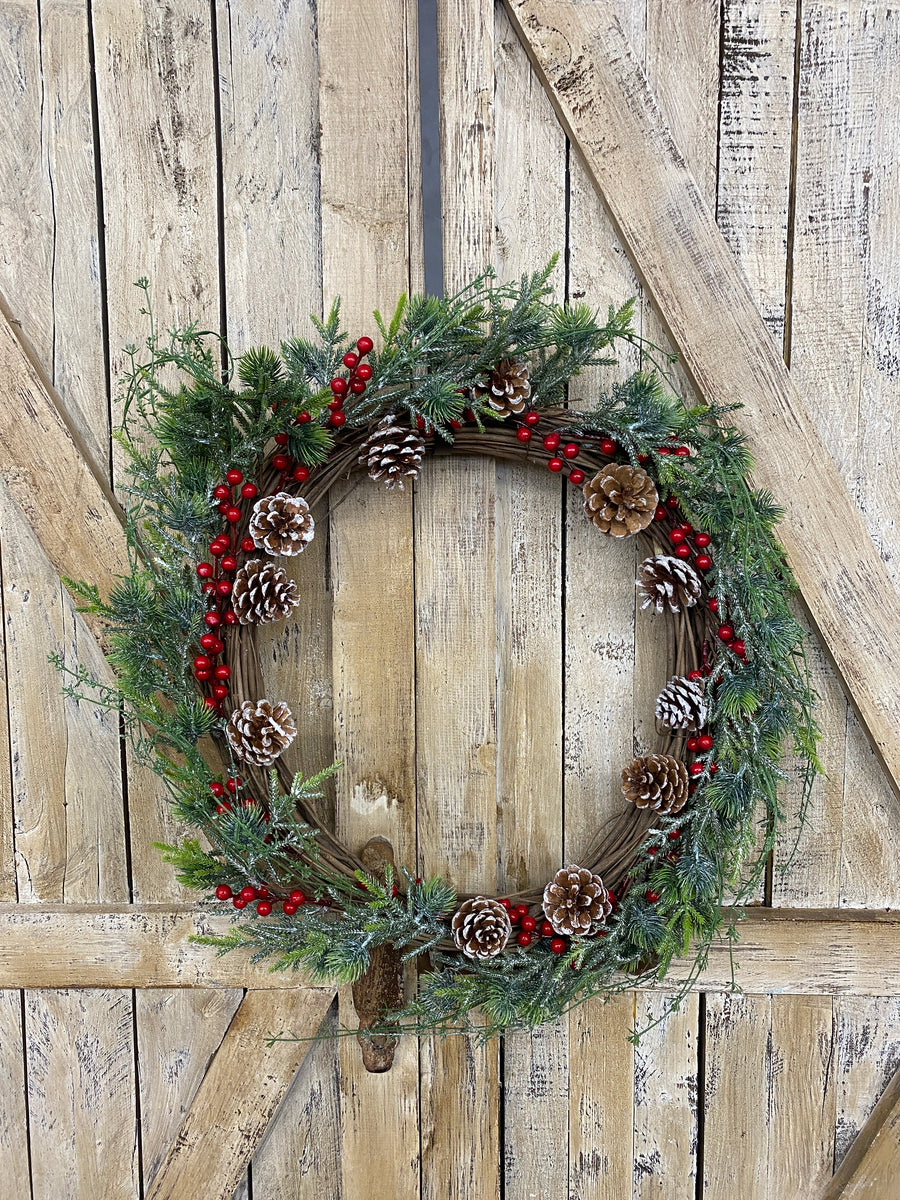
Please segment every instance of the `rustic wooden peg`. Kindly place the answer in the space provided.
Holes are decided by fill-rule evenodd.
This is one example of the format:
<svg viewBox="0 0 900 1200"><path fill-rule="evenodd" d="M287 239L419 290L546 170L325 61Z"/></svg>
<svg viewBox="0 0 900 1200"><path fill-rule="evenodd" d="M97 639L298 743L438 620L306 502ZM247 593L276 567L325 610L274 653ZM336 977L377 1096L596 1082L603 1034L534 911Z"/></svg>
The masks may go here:
<svg viewBox="0 0 900 1200"><path fill-rule="evenodd" d="M382 1022L386 1013L399 1007L403 1000L403 967L400 953L391 945L378 946L372 953L369 969L352 985L353 1002L359 1021L358 1037L365 1069L373 1073L390 1071L399 1037L388 1034L367 1035L362 1032ZM383 837L373 837L366 844L361 853L362 861L368 871L383 878L387 866L395 867L394 849Z"/></svg>

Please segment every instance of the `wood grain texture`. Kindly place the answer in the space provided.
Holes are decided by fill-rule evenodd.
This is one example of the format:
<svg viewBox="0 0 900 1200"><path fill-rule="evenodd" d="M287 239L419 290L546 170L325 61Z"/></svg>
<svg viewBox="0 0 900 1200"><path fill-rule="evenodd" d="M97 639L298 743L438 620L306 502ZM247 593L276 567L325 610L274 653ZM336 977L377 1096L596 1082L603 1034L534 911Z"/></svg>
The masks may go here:
<svg viewBox="0 0 900 1200"><path fill-rule="evenodd" d="M0 1178L12 1193L30 1198L31 1194L28 1137L28 1124L21 992L13 990L2 990L0 994Z"/></svg>
<svg viewBox="0 0 900 1200"><path fill-rule="evenodd" d="M836 1123L834 1145L834 1164L839 1169L852 1149L857 1152L866 1142L865 1137L858 1147L855 1140L868 1125L876 1105L900 1067L900 1002L897 998L844 996L835 1000L836 1057L835 1064Z"/></svg>
<svg viewBox="0 0 900 1200"><path fill-rule="evenodd" d="M232 1195L307 1051L332 1000L329 991L270 990L248 992L240 1004L182 1122L166 1158L146 1192L146 1200L178 1200L189 1195L199 1200L221 1200ZM288 1031L301 1040L264 1045L267 1036ZM252 1074L247 1068L250 1060L256 1065Z"/></svg>
<svg viewBox="0 0 900 1200"><path fill-rule="evenodd" d="M887 769L900 775L900 679L894 680L880 653L884 617L873 623L871 613L895 613L898 603L887 573L770 337L756 311L743 278L666 127L620 27L606 5L595 7L588 22L584 8L549 6L542 0L513 0L508 6L566 127L578 147L630 251L700 394L711 400L741 399L745 403L744 419L757 460L756 481L783 498L788 513L781 535L806 602ZM817 486L830 496L832 521L822 522L815 517L810 493L797 485L815 464ZM718 353L723 341L735 348L727 358ZM777 456L765 452L772 440L782 448Z"/></svg>

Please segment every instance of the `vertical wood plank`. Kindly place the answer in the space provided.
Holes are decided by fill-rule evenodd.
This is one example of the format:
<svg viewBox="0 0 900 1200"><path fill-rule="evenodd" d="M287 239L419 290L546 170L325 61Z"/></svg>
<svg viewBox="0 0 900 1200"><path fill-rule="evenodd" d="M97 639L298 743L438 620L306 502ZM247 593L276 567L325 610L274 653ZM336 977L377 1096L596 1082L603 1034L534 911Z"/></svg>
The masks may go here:
<svg viewBox="0 0 900 1200"><path fill-rule="evenodd" d="M28 1146L28 1123L25 1081L21 992L3 989L0 993L0 1177L11 1193L28 1200L32 1197Z"/></svg>
<svg viewBox="0 0 900 1200"><path fill-rule="evenodd" d="M415 857L414 599L412 490L391 493L379 483L364 480L356 490L335 498L329 525L333 595L332 647L335 753L343 765L337 783L339 834L358 851L373 834L388 838L400 863L410 865ZM355 337L373 333L371 312L375 307L388 314L411 282L409 141L410 59L415 53L409 0L352 5L329 0L318 7L320 86L323 287L325 307L341 294L343 326ZM419 1196L417 1048L413 1039L400 1040L390 1073L367 1073L355 1038L340 1040L342 1136L341 1157L342 1193L347 1199L369 1195L371 1178L380 1179L397 1199ZM339 1023L352 1028L357 1020L348 988L339 995ZM366 47L361 55L358 38L364 28Z"/></svg>
<svg viewBox="0 0 900 1200"><path fill-rule="evenodd" d="M835 1094L837 1112L834 1148L834 1167L839 1167L865 1124L880 1097L900 1066L900 998L842 996L834 1001L836 1028Z"/></svg>
<svg viewBox="0 0 900 1200"><path fill-rule="evenodd" d="M562 863L562 506L560 480L531 466L496 464L497 493L498 837L502 888L511 892L544 884ZM500 279L516 279L564 249L566 139L502 6L495 10L495 133L494 156L496 223L495 263ZM508 1199L563 1196L567 1189L568 1029L564 1020L532 1032L513 1033L504 1039L504 1139L503 1156L505 1193ZM564 273L561 265L554 274L555 300L564 298Z"/></svg>
<svg viewBox="0 0 900 1200"><path fill-rule="evenodd" d="M497 727L495 661L495 469L489 462L447 458L436 462L416 495L417 747L419 793L423 799L417 832L424 871L446 871L460 889L493 892L496 886L497 838ZM442 210L445 290L451 295L494 259L494 5L486 1L437 0ZM455 1037L444 1042L426 1038L421 1044L423 1197L495 1197L500 1188L498 1131L499 1075L497 1044L479 1048L472 1040Z"/></svg>

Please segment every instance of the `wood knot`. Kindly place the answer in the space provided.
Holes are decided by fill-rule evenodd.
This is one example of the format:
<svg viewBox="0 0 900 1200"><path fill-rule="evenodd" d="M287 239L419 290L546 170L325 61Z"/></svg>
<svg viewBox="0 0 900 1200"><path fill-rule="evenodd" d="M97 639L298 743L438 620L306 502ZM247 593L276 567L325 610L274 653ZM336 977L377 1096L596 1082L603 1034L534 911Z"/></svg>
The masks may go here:
<svg viewBox="0 0 900 1200"><path fill-rule="evenodd" d="M352 986L352 998L359 1022L358 1038L365 1070L375 1073L387 1072L392 1067L399 1036L389 1033L367 1034L367 1030L383 1024L385 1015L401 1007L403 1000L403 967L401 955L395 947L389 944L376 947L371 953L369 966L365 972ZM375 837L370 840L363 849L360 857L367 870L383 878L388 865L394 868L394 850L385 838Z"/></svg>

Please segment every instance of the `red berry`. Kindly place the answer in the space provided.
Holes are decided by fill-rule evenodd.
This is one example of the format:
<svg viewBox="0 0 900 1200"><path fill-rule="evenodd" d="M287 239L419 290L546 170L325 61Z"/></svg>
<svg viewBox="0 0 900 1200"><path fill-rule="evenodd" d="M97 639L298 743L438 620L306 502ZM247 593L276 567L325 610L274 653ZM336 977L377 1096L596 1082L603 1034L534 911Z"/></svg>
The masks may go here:
<svg viewBox="0 0 900 1200"><path fill-rule="evenodd" d="M689 795L693 795L696 791L698 786L696 782L692 782L689 787Z"/></svg>
<svg viewBox="0 0 900 1200"><path fill-rule="evenodd" d="M473 422L476 420L474 411L471 407L467 407L467 408L463 410L463 416L466 421Z"/></svg>
<svg viewBox="0 0 900 1200"><path fill-rule="evenodd" d="M674 544L679 544L683 542L685 538L685 534L681 528L673 528L669 534L669 540Z"/></svg>
<svg viewBox="0 0 900 1200"><path fill-rule="evenodd" d="M207 562L202 562L197 565L196 572L201 579L206 579L212 576L214 572L214 568L213 565Z"/></svg>
<svg viewBox="0 0 900 1200"><path fill-rule="evenodd" d="M701 751L707 752L713 747L713 739L711 735L707 734L703 734L698 738L696 740Z"/></svg>
<svg viewBox="0 0 900 1200"><path fill-rule="evenodd" d="M223 683L213 685L213 695L218 699L224 699L228 694L228 686Z"/></svg>
<svg viewBox="0 0 900 1200"><path fill-rule="evenodd" d="M562 471L564 464L563 460L558 457L552 457L547 464L549 471L557 473Z"/></svg>
<svg viewBox="0 0 900 1200"><path fill-rule="evenodd" d="M562 454L567 459L573 459L580 453L580 447L575 443L568 443L563 447Z"/></svg>
<svg viewBox="0 0 900 1200"><path fill-rule="evenodd" d="M193 661L195 670L208 670L212 665L210 658L205 655L197 655Z"/></svg>
<svg viewBox="0 0 900 1200"><path fill-rule="evenodd" d="M617 448L615 441L607 438L602 440L600 444L600 449L601 453L607 456L614 454Z"/></svg>
<svg viewBox="0 0 900 1200"><path fill-rule="evenodd" d="M651 903L656 903L660 898L660 894L652 889L648 889L646 892L646 896L647 900Z"/></svg>
<svg viewBox="0 0 900 1200"><path fill-rule="evenodd" d="M539 413L533 410L526 413L523 418L527 426L534 426L539 422L540 418Z"/></svg>
<svg viewBox="0 0 900 1200"><path fill-rule="evenodd" d="M666 506L671 509L676 509L679 504L678 498L674 495L670 495L666 500Z"/></svg>
<svg viewBox="0 0 900 1200"><path fill-rule="evenodd" d="M745 642L741 639L736 639L730 643L729 647L734 653L740 657L744 657L746 653L746 649Z"/></svg>
<svg viewBox="0 0 900 1200"><path fill-rule="evenodd" d="M231 506L229 500L224 500L219 503L217 507L220 514L225 515Z"/></svg>
<svg viewBox="0 0 900 1200"><path fill-rule="evenodd" d="M237 558L232 554L228 554L223 557L221 561L221 566L224 571L229 572L235 571L237 568Z"/></svg>
<svg viewBox="0 0 900 1200"><path fill-rule="evenodd" d="M217 781L212 781L209 786L212 793L218 798L224 795L224 788L221 782Z"/></svg>
<svg viewBox="0 0 900 1200"><path fill-rule="evenodd" d="M331 411L337 411L343 408L344 398L340 396L336 396L329 402L327 407Z"/></svg>
<svg viewBox="0 0 900 1200"><path fill-rule="evenodd" d="M351 381L350 385L350 389L354 394L359 395L363 394L366 389L366 384L362 378L358 378Z"/></svg>
<svg viewBox="0 0 900 1200"><path fill-rule="evenodd" d="M558 432L552 432L544 437L543 441L543 445L545 449L552 452L556 450L560 443L561 437Z"/></svg>
<svg viewBox="0 0 900 1200"><path fill-rule="evenodd" d="M717 598L712 598L709 602L708 606L710 610L714 613L718 613L719 609L719 602Z"/></svg>
<svg viewBox="0 0 900 1200"><path fill-rule="evenodd" d="M216 807L216 814L220 815L231 811L231 804L227 802L220 803Z"/></svg>
<svg viewBox="0 0 900 1200"><path fill-rule="evenodd" d="M232 626L238 623L237 617L233 610L228 610L224 615L224 620L226 624Z"/></svg>
<svg viewBox="0 0 900 1200"><path fill-rule="evenodd" d="M363 363L359 367L356 373L360 380L367 381L371 379L373 374L373 369L369 364Z"/></svg>
<svg viewBox="0 0 900 1200"><path fill-rule="evenodd" d="M699 739L696 737L687 738L686 747L689 753L695 753L699 746Z"/></svg>
<svg viewBox="0 0 900 1200"><path fill-rule="evenodd" d="M293 472L293 477L300 482L306 482L310 476L310 471L308 467L300 465L302 466L296 466Z"/></svg>
<svg viewBox="0 0 900 1200"><path fill-rule="evenodd" d="M703 674L701 670L697 669L693 669L693 670L689 672L687 678L691 681L699 681L703 678Z"/></svg>
<svg viewBox="0 0 900 1200"><path fill-rule="evenodd" d="M462 422L457 419L450 419L448 423L452 429L458 429L462 428Z"/></svg>
<svg viewBox="0 0 900 1200"><path fill-rule="evenodd" d="M548 920L544 920L541 925L541 935L545 937L552 937L555 932L552 925Z"/></svg>
<svg viewBox="0 0 900 1200"><path fill-rule="evenodd" d="M235 486L242 483L244 478L242 473L239 469L232 468L226 472L226 480L228 484Z"/></svg>
<svg viewBox="0 0 900 1200"><path fill-rule="evenodd" d="M523 931L530 932L534 931L536 929L537 923L535 918L529 915L523 915L521 922L521 927Z"/></svg>
<svg viewBox="0 0 900 1200"><path fill-rule="evenodd" d="M569 474L569 479L572 484L576 486L581 486L584 482L586 477L584 472L579 469L575 469Z"/></svg>
<svg viewBox="0 0 900 1200"><path fill-rule="evenodd" d="M348 387L347 380L341 377L335 377L330 382L330 390L336 395L342 396L346 394Z"/></svg>
<svg viewBox="0 0 900 1200"><path fill-rule="evenodd" d="M214 582L208 579L202 586L201 590L202 594L207 595L212 594L216 592L216 586Z"/></svg>
<svg viewBox="0 0 900 1200"><path fill-rule="evenodd" d="M262 900L256 906L256 910L259 916L264 917L270 915L272 911L272 903L266 900Z"/></svg>
<svg viewBox="0 0 900 1200"><path fill-rule="evenodd" d="M359 360L358 356L349 350L343 357L343 364L349 369L355 368Z"/></svg>
<svg viewBox="0 0 900 1200"><path fill-rule="evenodd" d="M216 679L223 680L230 678L231 674L231 668L224 664L223 664L215 668L215 675Z"/></svg>
<svg viewBox="0 0 900 1200"><path fill-rule="evenodd" d="M207 625L211 628L215 628L220 625L221 619L218 613L214 612L210 612L205 615L204 620Z"/></svg>
<svg viewBox="0 0 900 1200"><path fill-rule="evenodd" d="M524 917L528 915L529 909L528 905L522 904L518 904L515 908L516 912L521 916L519 917Z"/></svg>
<svg viewBox="0 0 900 1200"><path fill-rule="evenodd" d="M659 847L654 845L648 849L648 856L655 857L659 852Z"/></svg>
<svg viewBox="0 0 900 1200"><path fill-rule="evenodd" d="M232 584L226 580L222 580L216 585L215 589L216 593L221 596L226 596L230 594L232 589Z"/></svg>
<svg viewBox="0 0 900 1200"><path fill-rule="evenodd" d="M240 776L232 778L227 778L227 789L233 794L235 793L238 787L242 786L242 778Z"/></svg>
<svg viewBox="0 0 900 1200"><path fill-rule="evenodd" d="M289 439L288 434L283 432L274 435L274 439L277 445L283 447L288 444Z"/></svg>
<svg viewBox="0 0 900 1200"><path fill-rule="evenodd" d="M531 934L527 932L520 932L517 936L517 942L519 946L526 947L530 945L532 940Z"/></svg>
<svg viewBox="0 0 900 1200"><path fill-rule="evenodd" d="M202 669L198 670L195 670L195 676L198 681L205 682L211 678L211 671L207 669Z"/></svg>
<svg viewBox="0 0 900 1200"><path fill-rule="evenodd" d="M680 836L681 833L680 828L678 828L669 831L667 835L668 839L673 840L677 840Z"/></svg>
<svg viewBox="0 0 900 1200"><path fill-rule="evenodd" d="M693 530L693 526L688 522L682 522L680 527L685 534L690 534Z"/></svg>
<svg viewBox="0 0 900 1200"><path fill-rule="evenodd" d="M246 907L248 902L240 896L234 898L232 902L235 909L241 910Z"/></svg>
<svg viewBox="0 0 900 1200"><path fill-rule="evenodd" d="M691 549L687 543L681 543L675 547L675 555L680 558L685 559L689 558L691 555Z"/></svg>
<svg viewBox="0 0 900 1200"><path fill-rule="evenodd" d="M335 427L342 427L346 422L346 416L342 411L332 412L329 418L329 424Z"/></svg>
<svg viewBox="0 0 900 1200"><path fill-rule="evenodd" d="M512 905L510 898L503 898L498 901L502 906L508 910L511 909Z"/></svg>
<svg viewBox="0 0 900 1200"><path fill-rule="evenodd" d="M700 532L696 534L695 540L698 547L705 548L710 545L711 541L710 535L706 533Z"/></svg>
<svg viewBox="0 0 900 1200"><path fill-rule="evenodd" d="M282 909L284 915L291 916L295 915L298 910L297 906L288 902L283 902Z"/></svg>
<svg viewBox="0 0 900 1200"><path fill-rule="evenodd" d="M518 440L523 443L526 443L530 441L532 436L532 429L523 426L518 429L516 435Z"/></svg>
<svg viewBox="0 0 900 1200"><path fill-rule="evenodd" d="M248 536L241 540L241 549L246 553L252 553L256 548L253 538Z"/></svg>
<svg viewBox="0 0 900 1200"><path fill-rule="evenodd" d="M227 900L232 897L232 890L228 885L222 884L216 888L215 894L217 899L221 901Z"/></svg>
<svg viewBox="0 0 900 1200"><path fill-rule="evenodd" d="M721 641L728 642L734 638L734 629L729 625L723 624L718 627L717 635Z"/></svg>
<svg viewBox="0 0 900 1200"><path fill-rule="evenodd" d="M251 901L257 899L257 890L251 885L247 885L241 889L240 897L246 901Z"/></svg>
<svg viewBox="0 0 900 1200"><path fill-rule="evenodd" d="M671 448L663 446L657 448L657 454L662 455L667 455L671 454Z"/></svg>
<svg viewBox="0 0 900 1200"><path fill-rule="evenodd" d="M646 454L639 454L637 456L639 464L646 464L650 457Z"/></svg>
<svg viewBox="0 0 900 1200"><path fill-rule="evenodd" d="M272 462L273 468L278 471L285 471L288 467L290 461L288 456L281 454L273 455Z"/></svg>
<svg viewBox="0 0 900 1200"><path fill-rule="evenodd" d="M553 953L560 954L566 950L567 944L563 938L555 937L550 941L550 948Z"/></svg>
<svg viewBox="0 0 900 1200"><path fill-rule="evenodd" d="M364 356L370 353L374 344L371 338L364 336L358 339L357 344L357 348L360 354Z"/></svg>
<svg viewBox="0 0 900 1200"><path fill-rule="evenodd" d="M416 427L419 432L424 432L426 428L426 422L422 416L416 416Z"/></svg>
<svg viewBox="0 0 900 1200"><path fill-rule="evenodd" d="M718 770L718 764L715 762L711 762L709 765L709 770L710 774L715 774Z"/></svg>
<svg viewBox="0 0 900 1200"><path fill-rule="evenodd" d="M308 423L311 419L311 414L306 411L301 411L295 419L295 424L303 424Z"/></svg>
<svg viewBox="0 0 900 1200"><path fill-rule="evenodd" d="M690 764L689 770L690 774L696 776L702 773L704 768L703 763L699 762L694 762Z"/></svg>
<svg viewBox="0 0 900 1200"><path fill-rule="evenodd" d="M229 507L226 513L224 514L229 523L237 523L241 518L241 510L237 507Z"/></svg>
<svg viewBox="0 0 900 1200"><path fill-rule="evenodd" d="M258 490L255 484L251 483L246 483L241 488L241 496L246 499L253 499L258 495Z"/></svg>
<svg viewBox="0 0 900 1200"><path fill-rule="evenodd" d="M654 515L654 520L662 521L666 519L668 514L666 508L661 505L656 508Z"/></svg>
<svg viewBox="0 0 900 1200"><path fill-rule="evenodd" d="M708 570L712 565L712 561L709 555L702 554L697 556L695 562L699 570Z"/></svg>
<svg viewBox="0 0 900 1200"><path fill-rule="evenodd" d="M224 649L224 642L216 636L211 649L211 654L216 655L221 654Z"/></svg>
<svg viewBox="0 0 900 1200"><path fill-rule="evenodd" d="M212 650L217 640L216 636L212 633L206 633L201 636L200 643L203 648L208 650Z"/></svg>
<svg viewBox="0 0 900 1200"><path fill-rule="evenodd" d="M678 446L675 451L676 456L685 457L689 457L691 453L690 449L686 446Z"/></svg>
<svg viewBox="0 0 900 1200"><path fill-rule="evenodd" d="M214 497L218 500L229 500L231 496L231 488L223 484L215 486L213 493Z"/></svg>
<svg viewBox="0 0 900 1200"><path fill-rule="evenodd" d="M289 898L290 903L299 906L306 902L306 894L301 890L298 889L291 892Z"/></svg>

